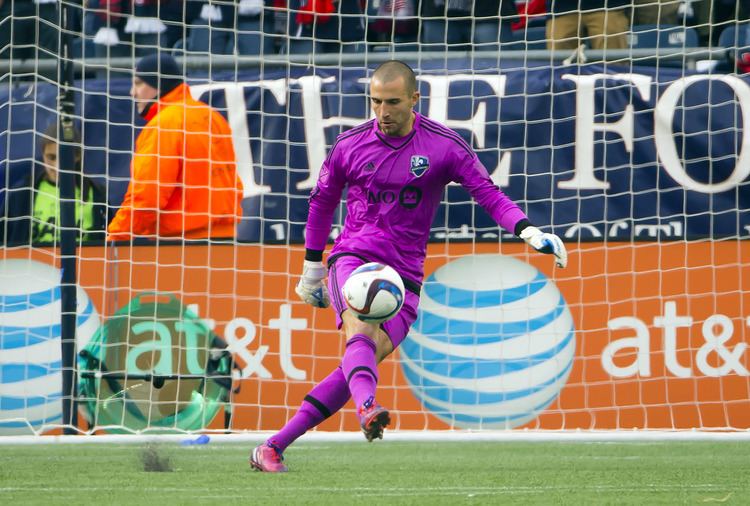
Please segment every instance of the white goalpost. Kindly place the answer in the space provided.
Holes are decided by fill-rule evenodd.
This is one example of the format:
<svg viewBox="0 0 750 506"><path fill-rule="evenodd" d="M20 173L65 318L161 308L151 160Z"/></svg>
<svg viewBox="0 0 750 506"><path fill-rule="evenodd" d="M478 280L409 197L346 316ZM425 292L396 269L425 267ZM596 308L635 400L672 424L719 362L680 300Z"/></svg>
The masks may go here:
<svg viewBox="0 0 750 506"><path fill-rule="evenodd" d="M415 70L421 95L418 112L451 128L476 151L495 183L524 210L535 225L564 239L570 261L563 271L496 224L459 185L448 186L432 226L418 316L405 343L379 367L378 399L391 410L395 439L527 440L746 439L750 428L750 114L750 81L740 55L750 46L750 30L740 14L717 23L715 13L679 14L650 23L627 13L627 30L604 44L583 30L572 40L547 41L549 13L525 13L526 2L514 3L519 15L451 10L442 2L333 0L334 12L313 12L306 1L79 2L72 0L32 3L5 0L1 5L0 78L0 241L0 443L179 440L206 433L215 441L255 441L283 426L313 386L338 366L345 346L331 309L313 309L293 293L303 262L307 201L337 135L373 117L367 94L371 72L383 61L399 58ZM130 240L108 240L106 230L129 188L134 144L145 125L130 96L134 69L140 58L153 52L174 55L192 97L218 110L228 121L242 192L242 214L233 239L146 234ZM75 355L63 357L63 315L72 292L64 289L62 208L75 223ZM72 119L77 134L71 142L53 128L60 120L58 64L74 66ZM347 440L360 426L349 403L306 437L312 440ZM407 187L372 195L370 205L418 207L420 197ZM72 152L73 199L60 197L61 144ZM346 211L343 201L334 220L331 242L339 235ZM666 13L682 2L652 1ZM71 37L70 50L62 51L63 32Z"/></svg>

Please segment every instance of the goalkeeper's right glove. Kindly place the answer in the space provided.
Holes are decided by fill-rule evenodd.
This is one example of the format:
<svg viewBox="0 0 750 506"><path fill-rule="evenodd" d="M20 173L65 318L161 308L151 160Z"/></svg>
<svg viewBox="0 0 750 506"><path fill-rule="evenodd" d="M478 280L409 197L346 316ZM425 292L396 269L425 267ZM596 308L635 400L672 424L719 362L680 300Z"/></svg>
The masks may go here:
<svg viewBox="0 0 750 506"><path fill-rule="evenodd" d="M295 289L297 294L301 300L316 307L327 308L330 304L330 299L328 290L324 281L327 271L325 267L321 262L304 260L302 275Z"/></svg>
<svg viewBox="0 0 750 506"><path fill-rule="evenodd" d="M561 240L557 235L543 232L535 226L528 226L518 235L524 241L538 251L547 254L553 254L556 258L556 265L562 268L566 267L568 254L565 247Z"/></svg>

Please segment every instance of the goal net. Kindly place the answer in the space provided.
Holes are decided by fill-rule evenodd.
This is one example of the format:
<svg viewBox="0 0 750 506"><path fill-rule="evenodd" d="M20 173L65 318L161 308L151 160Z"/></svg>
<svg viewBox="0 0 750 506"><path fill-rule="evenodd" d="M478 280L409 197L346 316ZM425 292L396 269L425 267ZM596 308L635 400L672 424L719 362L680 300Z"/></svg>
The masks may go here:
<svg viewBox="0 0 750 506"><path fill-rule="evenodd" d="M476 151L495 184L524 209L534 224L563 238L571 260L564 271L493 222L460 185L448 185L431 230L418 316L404 344L379 366L378 401L392 410L392 428L403 431L525 429L548 431L649 430L743 431L750 428L750 211L750 91L747 12L717 12L689 1L640 1L635 11L549 13L536 2L474 2L393 0L89 1L3 1L0 7L0 238L0 435L24 434L272 431L281 428L313 386L338 366L346 343L331 309L315 309L301 302L293 291L302 267L309 195L337 135L371 118L368 80L378 63L396 57L416 71L420 94L417 111L451 128ZM228 122L242 190L242 217L231 241L147 232L126 240L107 240L106 227L120 209L130 184L134 149L147 124L132 99L133 70L140 58L153 52L174 55L192 96L219 111ZM419 199L402 187L372 195L367 205L416 207ZM318 427L333 432L360 429L351 402ZM189 140L181 136L174 188L187 188ZM347 209L343 201L334 219L331 242L339 235ZM75 183L63 189L61 173ZM60 282L74 271L73 284Z"/></svg>

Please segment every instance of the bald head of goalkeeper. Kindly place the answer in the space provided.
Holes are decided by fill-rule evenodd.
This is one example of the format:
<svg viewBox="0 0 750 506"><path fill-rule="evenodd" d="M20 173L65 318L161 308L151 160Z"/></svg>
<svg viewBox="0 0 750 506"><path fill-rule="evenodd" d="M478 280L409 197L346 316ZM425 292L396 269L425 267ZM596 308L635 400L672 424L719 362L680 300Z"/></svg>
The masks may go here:
<svg viewBox="0 0 750 506"><path fill-rule="evenodd" d="M414 107L418 104L420 96L415 75L412 69L405 63L395 60L382 63L373 73L370 84L370 99L372 109L377 119L379 129L383 134L393 137L402 137L408 135L413 128L415 119Z"/></svg>

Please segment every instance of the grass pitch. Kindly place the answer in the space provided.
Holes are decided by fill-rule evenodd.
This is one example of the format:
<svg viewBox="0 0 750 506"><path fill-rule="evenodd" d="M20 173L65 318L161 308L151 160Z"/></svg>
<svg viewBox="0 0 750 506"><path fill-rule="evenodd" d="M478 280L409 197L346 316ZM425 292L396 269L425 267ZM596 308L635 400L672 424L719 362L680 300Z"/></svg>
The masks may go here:
<svg viewBox="0 0 750 506"><path fill-rule="evenodd" d="M274 475L252 472L246 462L252 444L210 443L204 446L182 447L174 443L151 445L66 444L24 446L0 445L0 505L95 505L288 504L352 505L397 504L639 504L750 504L750 442L509 443L505 442L392 442L356 443L300 442L286 450L287 475ZM156 462L150 473L143 469Z"/></svg>

